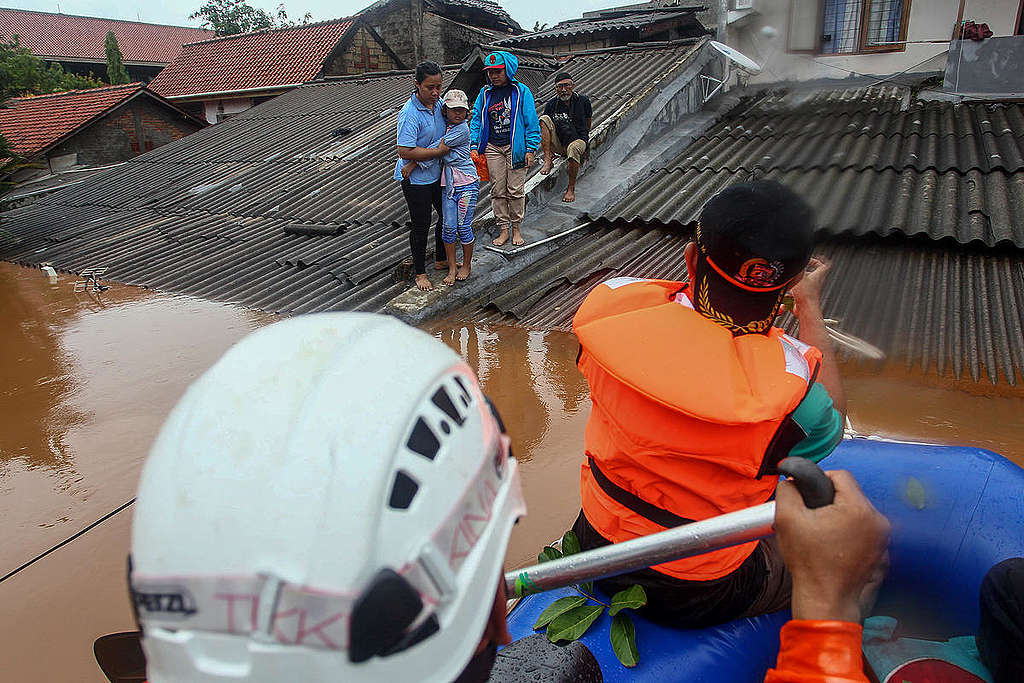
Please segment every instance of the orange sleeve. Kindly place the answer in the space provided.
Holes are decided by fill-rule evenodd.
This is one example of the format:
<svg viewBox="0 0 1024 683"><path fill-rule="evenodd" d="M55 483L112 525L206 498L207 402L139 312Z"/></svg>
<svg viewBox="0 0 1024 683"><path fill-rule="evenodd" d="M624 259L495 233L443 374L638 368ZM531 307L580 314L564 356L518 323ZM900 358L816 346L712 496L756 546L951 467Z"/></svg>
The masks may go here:
<svg viewBox="0 0 1024 683"><path fill-rule="evenodd" d="M784 625L780 632L780 649L776 668L768 670L764 683L869 683L864 672L861 647L862 637L862 626L856 623L839 621L791 620Z"/></svg>

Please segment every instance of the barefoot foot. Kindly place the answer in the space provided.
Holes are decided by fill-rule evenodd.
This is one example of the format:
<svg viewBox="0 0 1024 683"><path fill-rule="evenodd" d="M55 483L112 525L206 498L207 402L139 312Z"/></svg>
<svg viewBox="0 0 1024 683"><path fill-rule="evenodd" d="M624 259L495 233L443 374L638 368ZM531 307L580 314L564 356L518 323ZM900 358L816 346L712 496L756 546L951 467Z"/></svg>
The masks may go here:
<svg viewBox="0 0 1024 683"><path fill-rule="evenodd" d="M494 246L502 246L508 241L509 237L509 233L508 229L501 229L498 237L491 241Z"/></svg>
<svg viewBox="0 0 1024 683"><path fill-rule="evenodd" d="M567 189L562 199L563 202L570 203L575 201L575 194L574 189Z"/></svg>
<svg viewBox="0 0 1024 683"><path fill-rule="evenodd" d="M471 273L471 268L468 264L463 266L459 269L455 279L463 281L467 280Z"/></svg>
<svg viewBox="0 0 1024 683"><path fill-rule="evenodd" d="M523 238L519 229L517 227L513 232L512 244L516 246L521 246L525 244L525 240Z"/></svg>
<svg viewBox="0 0 1024 683"><path fill-rule="evenodd" d="M425 274L418 274L415 278L415 284L417 288L422 291L428 291L433 290L433 286L428 278Z"/></svg>
<svg viewBox="0 0 1024 683"><path fill-rule="evenodd" d="M457 273L455 268L450 268L447 275L443 280L443 283L447 286L452 286L455 282Z"/></svg>
<svg viewBox="0 0 1024 683"><path fill-rule="evenodd" d="M553 165L551 160L546 159L542 167L539 171L541 175L546 175L550 173L552 169Z"/></svg>

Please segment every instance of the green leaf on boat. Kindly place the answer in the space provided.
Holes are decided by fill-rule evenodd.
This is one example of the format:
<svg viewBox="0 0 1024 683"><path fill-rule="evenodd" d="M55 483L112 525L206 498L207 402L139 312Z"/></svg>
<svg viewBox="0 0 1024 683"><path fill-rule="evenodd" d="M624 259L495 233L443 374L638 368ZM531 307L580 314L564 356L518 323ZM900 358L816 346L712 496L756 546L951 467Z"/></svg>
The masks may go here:
<svg viewBox="0 0 1024 683"><path fill-rule="evenodd" d="M604 608L597 605L582 605L569 610L558 616L549 624L546 632L548 639L552 642L557 642L563 640L575 640L581 637L601 614Z"/></svg>
<svg viewBox="0 0 1024 683"><path fill-rule="evenodd" d="M927 495L923 484L914 477L910 477L907 482L905 490L906 497L911 506L918 510L923 510L927 504Z"/></svg>
<svg viewBox="0 0 1024 683"><path fill-rule="evenodd" d="M561 545L561 551L564 556L575 554L580 552L580 544L576 535L571 529L564 534Z"/></svg>
<svg viewBox="0 0 1024 683"><path fill-rule="evenodd" d="M551 546L545 546L538 556L538 562L541 563L561 558L562 554L559 550Z"/></svg>
<svg viewBox="0 0 1024 683"><path fill-rule="evenodd" d="M613 651L622 664L627 667L635 667L639 661L639 656L636 641L635 625L630 617L626 614L619 614L613 617L610 629L610 639Z"/></svg>
<svg viewBox="0 0 1024 683"><path fill-rule="evenodd" d="M557 617L571 609L582 605L586 602L587 598L583 596L571 596L557 599L546 608L539 616L531 628L535 629L539 629L548 624Z"/></svg>
<svg viewBox="0 0 1024 683"><path fill-rule="evenodd" d="M615 594L612 598L609 608L609 614L614 617L623 609L637 609L647 603L647 596L642 586L638 585L634 585L626 589Z"/></svg>

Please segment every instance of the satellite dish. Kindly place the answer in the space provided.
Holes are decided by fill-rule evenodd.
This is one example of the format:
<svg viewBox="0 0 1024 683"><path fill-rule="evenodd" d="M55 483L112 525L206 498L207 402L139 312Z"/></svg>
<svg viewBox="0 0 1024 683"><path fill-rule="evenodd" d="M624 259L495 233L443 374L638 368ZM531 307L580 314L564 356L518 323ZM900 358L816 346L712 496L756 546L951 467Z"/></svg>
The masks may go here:
<svg viewBox="0 0 1024 683"><path fill-rule="evenodd" d="M743 71L751 75L756 75L761 72L761 68L758 64L748 57L740 52L722 43L715 41L709 41L710 47L719 52L739 68Z"/></svg>

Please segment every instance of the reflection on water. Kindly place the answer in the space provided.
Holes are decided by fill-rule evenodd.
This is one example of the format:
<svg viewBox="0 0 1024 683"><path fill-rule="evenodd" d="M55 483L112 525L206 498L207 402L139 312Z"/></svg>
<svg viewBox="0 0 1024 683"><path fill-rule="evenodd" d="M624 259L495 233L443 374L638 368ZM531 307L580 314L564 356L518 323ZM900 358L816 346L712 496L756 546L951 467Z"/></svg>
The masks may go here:
<svg viewBox="0 0 1024 683"><path fill-rule="evenodd" d="M507 567L516 567L535 562L538 551L570 526L579 508L578 482L585 423L590 410L587 384L574 366L578 345L573 335L555 331L529 331L522 328L440 323L428 329L464 357L480 379L484 391L497 406L512 440L513 452L520 463L528 514L514 529L506 561Z"/></svg>
<svg viewBox="0 0 1024 683"><path fill-rule="evenodd" d="M117 285L100 294L72 292L73 276L64 276L52 287L40 271L0 262L0 351L4 360L0 386L0 573L5 574L133 497L141 464L163 420L189 383L246 332L275 318L213 303ZM130 509L0 585L0 658L4 680L103 681L90 653L92 642L100 634L132 627L124 579Z"/></svg>

